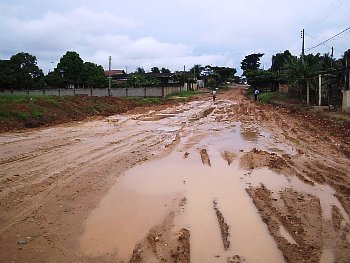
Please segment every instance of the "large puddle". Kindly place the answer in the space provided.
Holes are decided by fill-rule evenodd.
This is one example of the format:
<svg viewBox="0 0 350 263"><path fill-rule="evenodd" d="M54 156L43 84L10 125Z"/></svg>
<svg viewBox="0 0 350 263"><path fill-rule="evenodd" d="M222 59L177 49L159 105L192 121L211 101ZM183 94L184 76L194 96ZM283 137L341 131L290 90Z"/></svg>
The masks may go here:
<svg viewBox="0 0 350 263"><path fill-rule="evenodd" d="M181 139L176 149L164 159L144 163L129 170L121 177L102 200L97 208L92 211L85 223L85 231L81 239L81 249L84 254L95 256L117 253L119 260L128 261L136 244L145 238L152 227L161 224L166 216L172 211L180 211L179 203L185 196L186 202L181 213L176 213L175 231L184 227L190 230L191 262L227 262L227 258L237 255L249 262L286 262L249 196L245 190L250 185L257 186L262 183L268 188L276 191L291 187L298 191L312 193L320 198L325 218L330 218L332 205L338 206L343 214L347 214L334 196L332 189L322 185L308 186L296 178L287 178L264 169L256 170L249 174L239 168L239 158L243 153L255 148L291 154L297 152L291 146L275 142L268 133L254 126L237 123L219 123L210 122L212 107L206 112L197 114L198 118L188 118L185 112L179 112L176 116L172 113L165 113L166 118L160 118L155 124L155 131L174 133L179 131ZM213 204L214 200L229 227L230 248L225 251L216 213ZM281 225L280 232L291 244L296 243ZM204 148L210 159L210 165L204 162L200 152ZM227 160L228 155L231 159Z"/></svg>
<svg viewBox="0 0 350 263"><path fill-rule="evenodd" d="M189 228L191 235L191 262L221 262L225 258L237 254L252 262L284 262L283 257L262 221L251 199L245 191L245 184L241 182L240 177L243 172L238 169L236 165L229 166L226 161L222 159L220 152L208 152L211 158L211 167L203 165L199 152L195 150L190 152L185 159L182 152L175 152L164 159L147 163L129 170L108 193L97 208L90 215L86 223L86 230L81 242L83 251L93 256L116 252L121 260L127 261L131 255L136 243L146 236L152 226L159 224L171 210L176 210L180 201L184 196L187 200L184 212L178 222L177 230L183 227ZM214 199L229 226L231 248L225 252L217 218L213 206Z"/></svg>

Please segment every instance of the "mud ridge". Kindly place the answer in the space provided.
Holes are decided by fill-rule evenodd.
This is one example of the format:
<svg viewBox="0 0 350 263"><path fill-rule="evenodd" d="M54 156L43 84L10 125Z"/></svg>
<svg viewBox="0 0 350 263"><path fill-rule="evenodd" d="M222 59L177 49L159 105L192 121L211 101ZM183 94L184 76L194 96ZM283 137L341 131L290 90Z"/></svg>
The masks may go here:
<svg viewBox="0 0 350 263"><path fill-rule="evenodd" d="M201 157L202 161L203 164L206 165L211 166L211 164L209 156L206 149L202 149L200 152Z"/></svg>
<svg viewBox="0 0 350 263"><path fill-rule="evenodd" d="M132 263L163 262L184 263L190 263L190 233L188 229L183 228L176 232L173 232L173 227L174 213L172 212L167 216L162 224L158 226L153 227L149 232L146 238L136 245L129 262Z"/></svg>
<svg viewBox="0 0 350 263"><path fill-rule="evenodd" d="M217 206L217 201L215 200L213 200L213 204L216 214L220 228L222 238L225 251L226 250L228 250L230 246L230 242L228 239L229 233L228 228L229 230L229 227L225 221L223 216Z"/></svg>

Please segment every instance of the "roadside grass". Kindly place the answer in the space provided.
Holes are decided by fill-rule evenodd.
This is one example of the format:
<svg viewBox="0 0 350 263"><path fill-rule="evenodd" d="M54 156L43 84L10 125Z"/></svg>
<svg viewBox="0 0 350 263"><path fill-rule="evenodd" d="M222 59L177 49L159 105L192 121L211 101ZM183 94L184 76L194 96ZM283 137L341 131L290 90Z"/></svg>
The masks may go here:
<svg viewBox="0 0 350 263"><path fill-rule="evenodd" d="M286 101L290 98L288 98L288 94L283 92L275 91L277 92L264 92L259 94L259 100L262 102L266 103L270 103L274 101Z"/></svg>
<svg viewBox="0 0 350 263"><path fill-rule="evenodd" d="M276 91L274 92L260 92L259 97L259 101L265 103L271 103L274 101L287 101L288 99L288 95L289 94L277 91ZM246 94L246 96L250 98L254 98L254 91L253 89L249 89Z"/></svg>
<svg viewBox="0 0 350 263"><path fill-rule="evenodd" d="M259 101L260 101L264 103L270 103L274 97L275 93L276 92L267 92L263 93L260 93L259 96Z"/></svg>
<svg viewBox="0 0 350 263"><path fill-rule="evenodd" d="M53 99L46 96L42 96L36 97L23 95L19 96L15 96L9 95L11 96L0 96L0 119L3 120L8 118L17 120L25 121L31 118L40 118L44 116L45 110L38 105L38 101L49 101Z"/></svg>
<svg viewBox="0 0 350 263"><path fill-rule="evenodd" d="M133 102L137 104L138 105L148 105L159 104L161 101L161 99L156 97L145 98L129 97L125 97L125 99Z"/></svg>
<svg viewBox="0 0 350 263"><path fill-rule="evenodd" d="M187 91L182 91L173 93L167 96L167 98L179 98L177 97L184 98L188 98L199 94L201 93L195 90L189 90Z"/></svg>

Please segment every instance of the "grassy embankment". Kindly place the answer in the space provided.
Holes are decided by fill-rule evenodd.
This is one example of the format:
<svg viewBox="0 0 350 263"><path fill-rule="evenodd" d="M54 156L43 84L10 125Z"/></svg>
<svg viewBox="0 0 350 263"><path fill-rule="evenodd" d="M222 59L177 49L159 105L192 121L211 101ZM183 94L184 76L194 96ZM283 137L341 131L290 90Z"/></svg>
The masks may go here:
<svg viewBox="0 0 350 263"><path fill-rule="evenodd" d="M84 119L88 117L97 115L106 116L121 113L138 106L149 106L164 103L168 101L173 101L173 97L182 98L187 98L195 95L198 93L191 91L173 94L165 99L159 98L128 98L106 97L70 96L61 97L55 96L0 96L0 131L6 131L50 125L71 121Z"/></svg>

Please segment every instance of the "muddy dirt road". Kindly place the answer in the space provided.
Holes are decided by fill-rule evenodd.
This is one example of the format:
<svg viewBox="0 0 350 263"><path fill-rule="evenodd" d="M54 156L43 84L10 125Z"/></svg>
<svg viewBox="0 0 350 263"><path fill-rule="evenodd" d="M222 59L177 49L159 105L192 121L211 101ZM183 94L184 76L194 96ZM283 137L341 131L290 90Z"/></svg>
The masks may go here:
<svg viewBox="0 0 350 263"><path fill-rule="evenodd" d="M340 146L341 141L327 130L313 127L292 117L246 99L241 94L241 90L233 88L218 95L215 104L208 97L163 109L141 110L88 122L83 122L24 132L0 134L0 262L259 262L350 262L350 160Z"/></svg>

